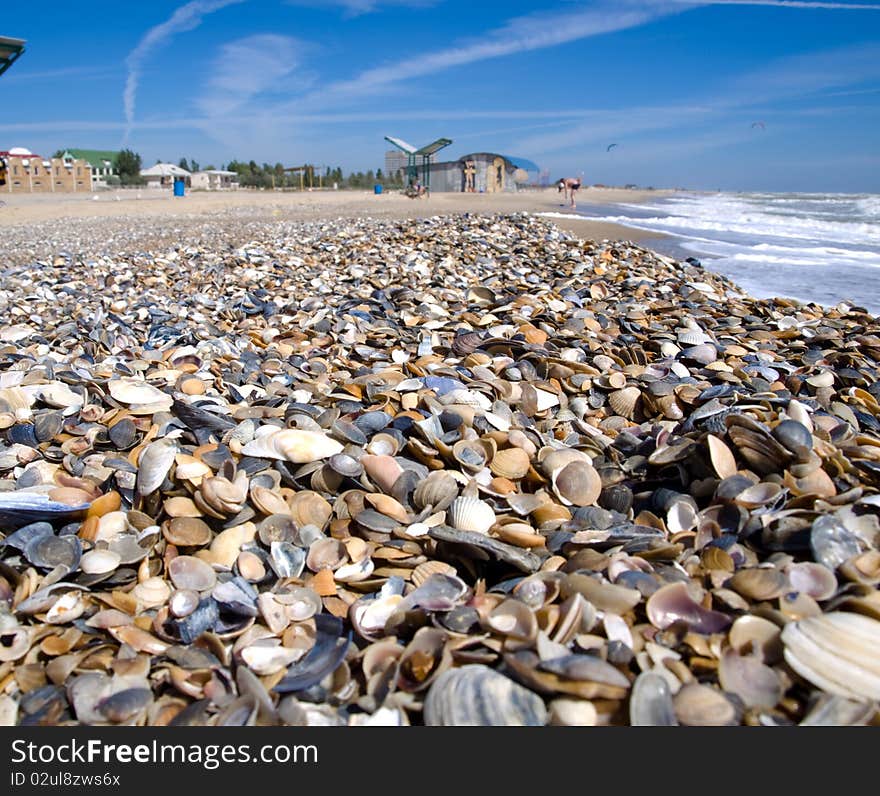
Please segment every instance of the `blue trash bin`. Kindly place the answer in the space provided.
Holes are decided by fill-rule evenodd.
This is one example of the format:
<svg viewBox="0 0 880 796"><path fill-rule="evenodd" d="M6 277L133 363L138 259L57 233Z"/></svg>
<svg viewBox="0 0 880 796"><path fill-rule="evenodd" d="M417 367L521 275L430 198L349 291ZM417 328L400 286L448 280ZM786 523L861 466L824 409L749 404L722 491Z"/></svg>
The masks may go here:
<svg viewBox="0 0 880 796"><path fill-rule="evenodd" d="M383 191L383 186L380 184L375 184L374 187L374 194L378 195L382 193Z"/></svg>
<svg viewBox="0 0 880 796"><path fill-rule="evenodd" d="M174 183L173 190L174 196L181 196L181 197L185 195L185 182L183 178L175 178Z"/></svg>

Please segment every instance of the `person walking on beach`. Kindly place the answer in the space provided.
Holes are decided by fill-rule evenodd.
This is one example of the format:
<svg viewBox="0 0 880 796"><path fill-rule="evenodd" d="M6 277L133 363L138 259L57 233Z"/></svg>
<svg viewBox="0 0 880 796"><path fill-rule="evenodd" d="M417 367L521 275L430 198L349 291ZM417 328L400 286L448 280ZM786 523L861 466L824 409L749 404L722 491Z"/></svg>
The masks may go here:
<svg viewBox="0 0 880 796"><path fill-rule="evenodd" d="M560 179L557 190L565 192L565 198L570 200L570 206L573 210L576 208L575 199L575 193L581 186L581 182L580 178L569 178Z"/></svg>

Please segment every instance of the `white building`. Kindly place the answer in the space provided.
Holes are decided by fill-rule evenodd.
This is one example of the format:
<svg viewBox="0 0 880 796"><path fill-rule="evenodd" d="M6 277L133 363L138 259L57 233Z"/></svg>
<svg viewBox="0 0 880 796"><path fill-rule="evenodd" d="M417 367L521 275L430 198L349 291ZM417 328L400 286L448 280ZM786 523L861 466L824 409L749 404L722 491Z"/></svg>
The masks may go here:
<svg viewBox="0 0 880 796"><path fill-rule="evenodd" d="M191 186L191 179L192 175L190 172L170 163L159 163L149 168L140 170L140 176L146 180L148 188L172 188L174 183L175 178L184 178L186 186Z"/></svg>
<svg viewBox="0 0 880 796"><path fill-rule="evenodd" d="M192 189L209 190L231 190L239 188L238 178L237 172L213 169L196 172L192 174L191 185Z"/></svg>

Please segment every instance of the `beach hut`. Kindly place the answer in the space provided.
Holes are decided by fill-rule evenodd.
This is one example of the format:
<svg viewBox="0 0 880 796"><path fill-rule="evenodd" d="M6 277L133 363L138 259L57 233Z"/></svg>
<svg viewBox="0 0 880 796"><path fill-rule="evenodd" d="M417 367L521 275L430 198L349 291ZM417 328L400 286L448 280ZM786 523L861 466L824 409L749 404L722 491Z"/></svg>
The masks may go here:
<svg viewBox="0 0 880 796"><path fill-rule="evenodd" d="M172 188L176 178L182 178L186 186L190 187L191 183L192 173L171 163L158 163L151 167L140 171L140 176L146 180L147 187L159 189Z"/></svg>
<svg viewBox="0 0 880 796"><path fill-rule="evenodd" d="M193 173L191 177L191 187L196 190L233 190L239 187L237 172L215 169L208 169Z"/></svg>
<svg viewBox="0 0 880 796"><path fill-rule="evenodd" d="M447 161L430 164L432 191L486 193L515 192L523 185L537 180L539 167L531 161L524 159L491 152L478 152L465 155L454 161Z"/></svg>

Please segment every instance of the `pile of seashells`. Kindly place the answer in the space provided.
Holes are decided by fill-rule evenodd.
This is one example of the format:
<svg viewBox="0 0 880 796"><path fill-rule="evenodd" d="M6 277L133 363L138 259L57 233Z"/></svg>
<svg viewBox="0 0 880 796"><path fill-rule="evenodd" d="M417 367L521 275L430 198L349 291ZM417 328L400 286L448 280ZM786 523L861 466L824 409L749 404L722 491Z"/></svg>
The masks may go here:
<svg viewBox="0 0 880 796"><path fill-rule="evenodd" d="M722 277L627 244L581 242L538 218L520 215L268 225L243 247L224 241L118 256L60 256L0 272L0 715L0 724L577 725L877 724L880 719L880 328L865 310L750 298Z"/></svg>

